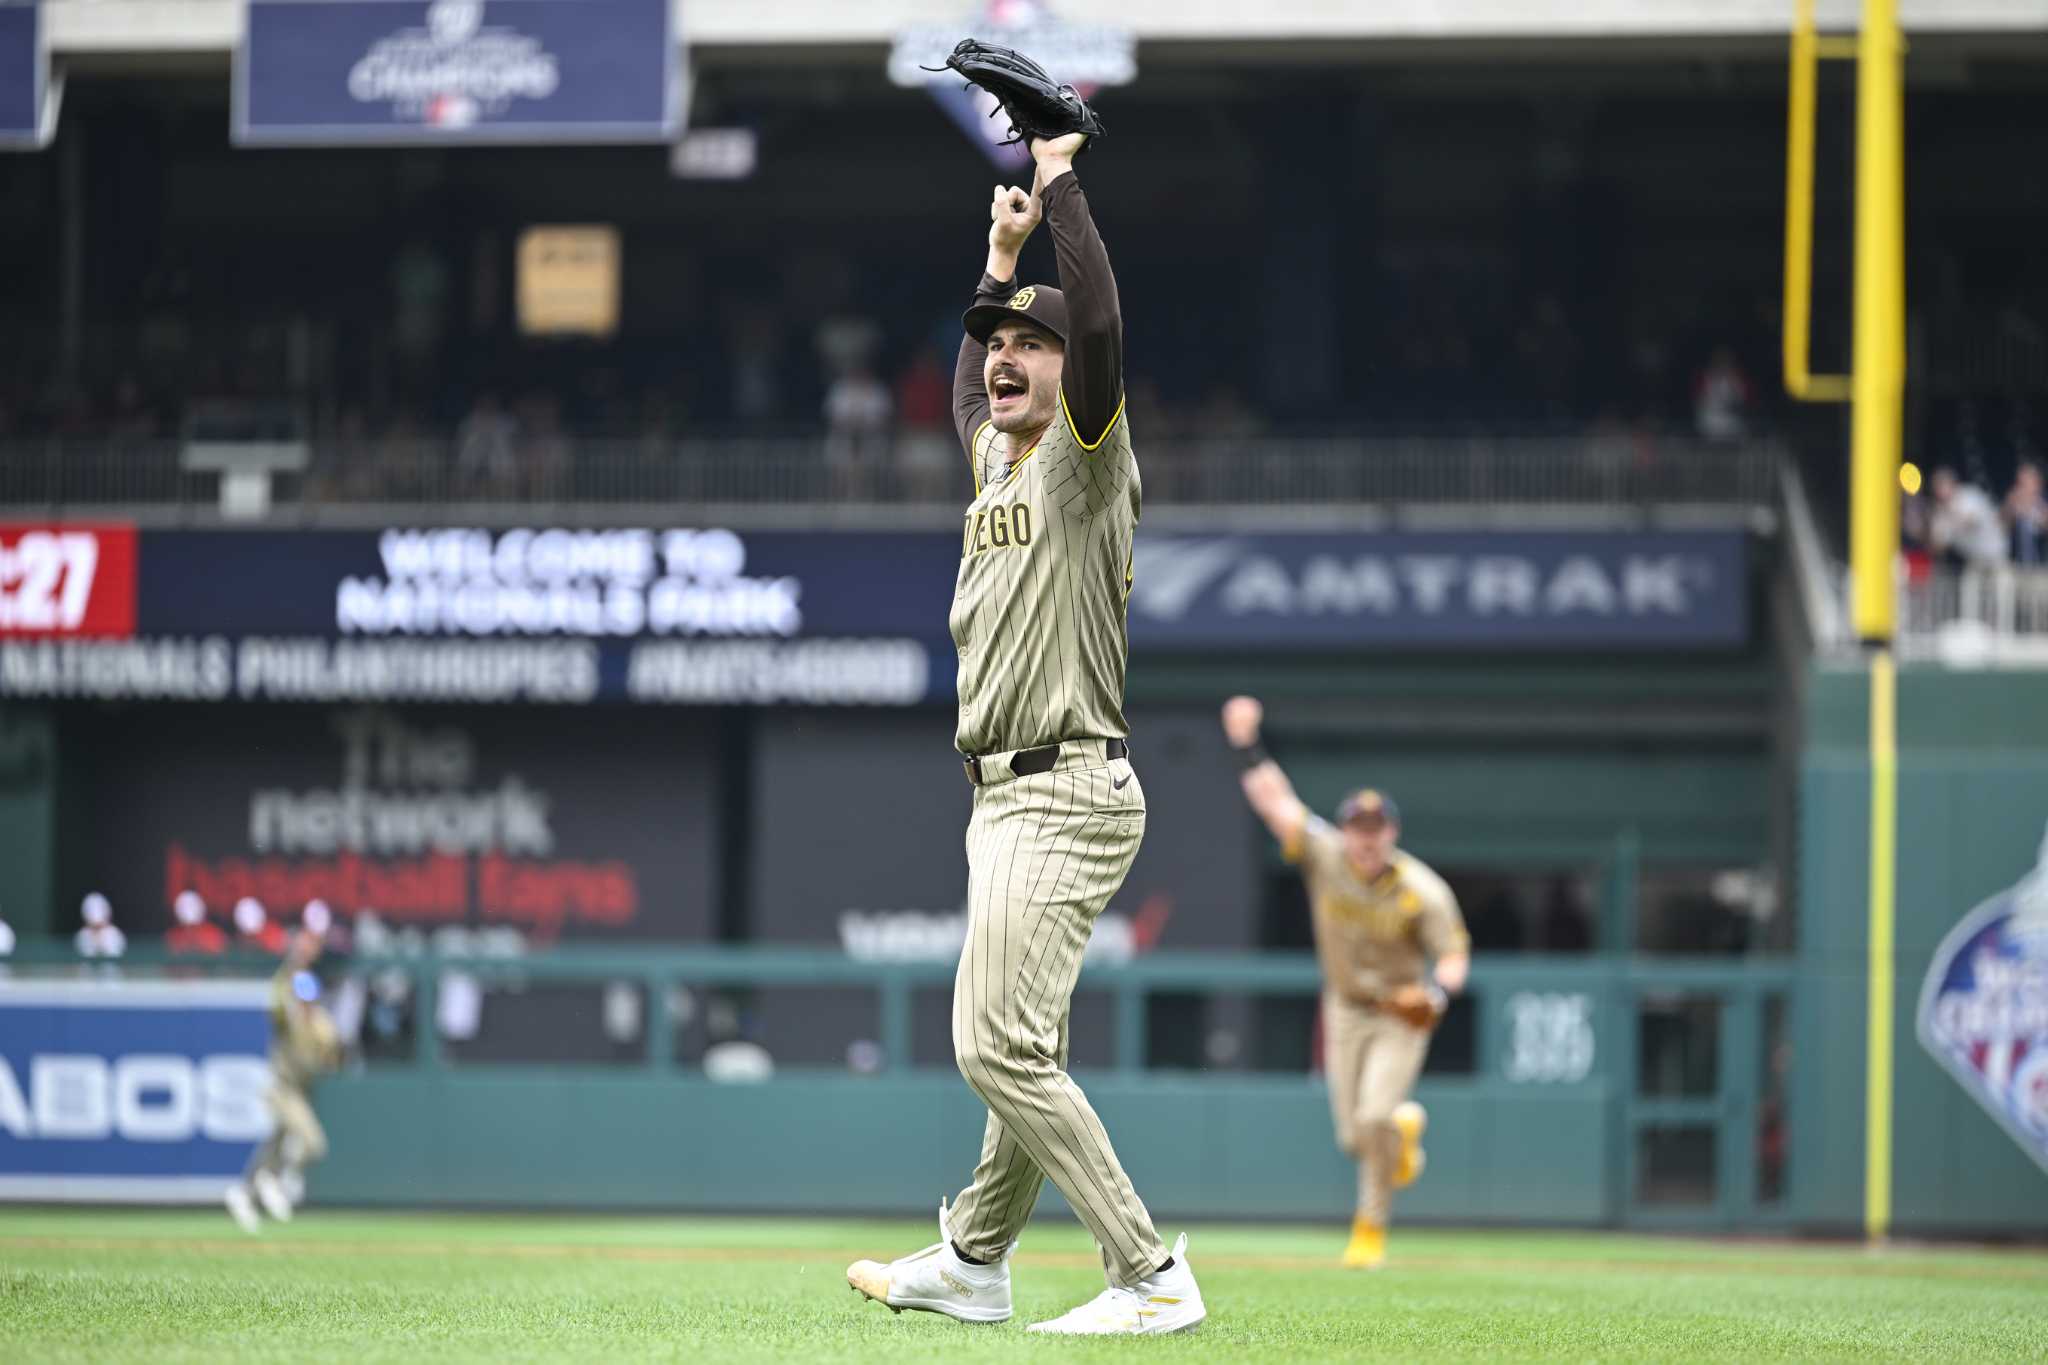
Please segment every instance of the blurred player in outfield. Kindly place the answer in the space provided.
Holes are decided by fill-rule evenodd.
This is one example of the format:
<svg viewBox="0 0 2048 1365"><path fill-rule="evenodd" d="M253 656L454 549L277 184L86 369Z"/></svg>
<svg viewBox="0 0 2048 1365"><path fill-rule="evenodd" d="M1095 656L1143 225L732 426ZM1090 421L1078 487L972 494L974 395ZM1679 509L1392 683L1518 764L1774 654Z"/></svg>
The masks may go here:
<svg viewBox="0 0 2048 1365"><path fill-rule="evenodd" d="M1368 788L1344 800L1335 827L1310 812L1260 742L1263 706L1251 697L1234 697L1221 715L1227 739L1242 757L1244 794L1307 883L1324 986L1322 1001L1325 1064L1337 1141L1359 1164L1358 1203L1344 1265L1375 1270L1385 1262L1385 1235L1394 1191L1411 1183L1422 1172L1425 1111L1408 1097L1450 995L1464 988L1470 965L1469 939L1453 894L1433 869L1397 847L1400 813L1391 798Z"/></svg>
<svg viewBox="0 0 2048 1365"><path fill-rule="evenodd" d="M320 1003L320 984L312 969L322 950L322 937L309 928L299 931L271 985L271 1084L266 1096L274 1120L271 1134L254 1152L243 1180L226 1193L227 1209L244 1231L258 1232L262 1223L256 1208L283 1222L292 1217L292 1188L302 1188L303 1168L324 1158L328 1141L311 1105L309 1092L315 1079L338 1064L340 1049L333 1021Z"/></svg>

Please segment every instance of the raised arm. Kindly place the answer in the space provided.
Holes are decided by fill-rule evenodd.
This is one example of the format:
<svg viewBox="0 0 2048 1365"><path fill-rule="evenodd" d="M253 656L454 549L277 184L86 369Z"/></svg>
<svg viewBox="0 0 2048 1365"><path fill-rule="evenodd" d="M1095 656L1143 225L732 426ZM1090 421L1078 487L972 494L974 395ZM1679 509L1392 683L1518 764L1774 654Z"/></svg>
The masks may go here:
<svg viewBox="0 0 2048 1365"><path fill-rule="evenodd" d="M1263 714L1262 703L1248 695L1231 698L1222 709L1222 721L1227 740L1246 766L1240 781L1249 803L1288 855L1297 856L1310 813L1280 766L1265 752L1260 737Z"/></svg>
<svg viewBox="0 0 2048 1365"><path fill-rule="evenodd" d="M1067 305L1069 334L1066 340L1062 390L1069 422L1084 450L1099 446L1117 419L1123 404L1123 332L1118 294L1109 260L1071 163L1086 139L1082 134L1071 134L1052 140L1032 141L1044 206L1044 215L1052 232L1059 283Z"/></svg>
<svg viewBox="0 0 2048 1365"><path fill-rule="evenodd" d="M1015 186L995 186L990 209L991 223L985 268L974 299L975 305L1006 302L1017 290L1017 262L1024 243L1041 220L1043 209L1037 181L1029 192ZM990 405L984 378L986 347L971 335L964 335L956 364L954 403L957 432L971 462L975 458L974 437L989 417Z"/></svg>

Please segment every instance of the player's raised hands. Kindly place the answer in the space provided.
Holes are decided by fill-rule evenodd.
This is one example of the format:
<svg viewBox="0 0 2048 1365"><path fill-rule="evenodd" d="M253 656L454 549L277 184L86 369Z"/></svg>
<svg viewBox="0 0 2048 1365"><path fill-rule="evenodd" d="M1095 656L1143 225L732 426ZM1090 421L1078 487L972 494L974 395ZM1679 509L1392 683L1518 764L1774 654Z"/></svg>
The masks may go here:
<svg viewBox="0 0 2048 1365"><path fill-rule="evenodd" d="M1222 710L1222 724L1228 741L1232 747L1241 749L1248 748L1258 742L1263 718L1262 702L1253 697L1241 695L1228 699Z"/></svg>
<svg viewBox="0 0 2048 1365"><path fill-rule="evenodd" d="M989 237L991 249L1011 253L1018 252L1041 220L1043 209L1036 180L1030 192L1015 186L996 185L990 211L992 224Z"/></svg>
<svg viewBox="0 0 2048 1365"><path fill-rule="evenodd" d="M1029 148L1034 159L1042 171L1049 162L1063 169L1070 169L1073 158L1078 155L1087 140L1086 133L1074 132L1051 138L1034 138L1030 140Z"/></svg>

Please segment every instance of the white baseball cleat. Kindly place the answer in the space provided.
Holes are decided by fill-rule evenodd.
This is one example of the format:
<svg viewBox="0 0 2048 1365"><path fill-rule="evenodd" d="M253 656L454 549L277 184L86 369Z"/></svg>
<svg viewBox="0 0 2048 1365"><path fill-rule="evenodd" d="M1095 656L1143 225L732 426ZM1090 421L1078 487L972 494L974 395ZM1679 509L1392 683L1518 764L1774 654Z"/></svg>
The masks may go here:
<svg viewBox="0 0 2048 1365"><path fill-rule="evenodd" d="M244 1232L253 1235L259 1234L262 1229L261 1219L254 1206L248 1188L238 1182L226 1191L224 1201L227 1211Z"/></svg>
<svg viewBox="0 0 2048 1365"><path fill-rule="evenodd" d="M963 1261L952 1247L945 1201L939 1209L940 1239L935 1245L886 1264L870 1260L857 1261L846 1270L850 1288L901 1313L905 1309L936 1312L969 1323L1000 1323L1012 1317L1009 1259L1015 1243L995 1263L979 1266Z"/></svg>
<svg viewBox="0 0 2048 1365"><path fill-rule="evenodd" d="M268 1170L259 1170L251 1182L257 1199L266 1213L280 1222L290 1221L292 1214L291 1203L278 1177Z"/></svg>
<svg viewBox="0 0 2048 1365"><path fill-rule="evenodd" d="M1028 1332L1080 1335L1161 1334L1192 1330L1206 1319L1206 1309L1186 1257L1186 1234L1181 1235L1173 1248L1171 1269L1152 1275L1130 1287L1110 1287L1096 1298L1058 1318L1029 1325Z"/></svg>

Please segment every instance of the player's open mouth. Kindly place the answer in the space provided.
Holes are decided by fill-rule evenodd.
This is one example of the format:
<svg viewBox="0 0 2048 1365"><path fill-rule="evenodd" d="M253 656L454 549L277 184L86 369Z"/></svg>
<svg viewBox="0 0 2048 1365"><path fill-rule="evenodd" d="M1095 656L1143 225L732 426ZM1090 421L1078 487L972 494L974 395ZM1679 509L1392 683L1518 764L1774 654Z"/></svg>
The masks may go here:
<svg viewBox="0 0 2048 1365"><path fill-rule="evenodd" d="M1028 393L1028 387L1023 381L1006 376L999 376L991 382L990 391L993 404L1000 405L1008 401L1020 399Z"/></svg>

